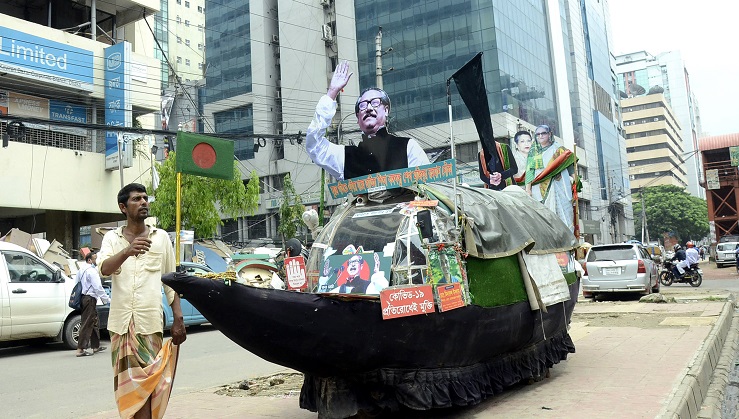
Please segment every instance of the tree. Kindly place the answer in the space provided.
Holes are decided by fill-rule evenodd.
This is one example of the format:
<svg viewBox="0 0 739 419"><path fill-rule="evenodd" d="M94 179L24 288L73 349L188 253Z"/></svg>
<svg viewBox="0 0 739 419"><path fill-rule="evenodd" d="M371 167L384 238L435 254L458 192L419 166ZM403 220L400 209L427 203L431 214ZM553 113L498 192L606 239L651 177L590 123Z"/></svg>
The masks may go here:
<svg viewBox="0 0 739 419"><path fill-rule="evenodd" d="M670 184L646 188L642 190L645 211L650 238L661 238L665 233L670 236L675 236L681 243L690 240L698 240L705 237L709 232L707 205L705 201L689 194L682 188ZM634 202L634 208L635 228L637 232L641 232L642 224L641 216L642 202Z"/></svg>
<svg viewBox="0 0 739 419"><path fill-rule="evenodd" d="M284 178L282 196L282 202L279 209L280 219L279 225L277 231L281 234L284 248L286 240L295 236L298 227L302 222L302 215L305 210L300 197L296 192L289 173L287 173Z"/></svg>
<svg viewBox="0 0 739 419"><path fill-rule="evenodd" d="M195 230L195 237L204 238L213 237L217 231L218 225L223 225L221 214L231 217L235 217L245 214L253 215L257 211L259 200L259 179L255 171L251 171L249 183L245 186L241 178L241 174L234 163L234 180L217 179L185 174L181 175L181 219L183 228ZM176 214L176 187L175 152L170 152L168 158L156 169L160 178L159 186L153 193L156 199L151 205L151 215L158 217L160 225L165 229L175 228Z"/></svg>

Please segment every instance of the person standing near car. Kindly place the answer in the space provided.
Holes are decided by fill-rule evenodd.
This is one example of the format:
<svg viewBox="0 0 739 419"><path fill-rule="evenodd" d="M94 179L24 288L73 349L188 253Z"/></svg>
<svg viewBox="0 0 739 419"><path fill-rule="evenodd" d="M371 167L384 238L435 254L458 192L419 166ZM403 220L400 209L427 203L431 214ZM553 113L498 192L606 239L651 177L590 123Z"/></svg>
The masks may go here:
<svg viewBox="0 0 739 419"><path fill-rule="evenodd" d="M122 187L117 196L119 208L126 217L126 225L109 232L104 236L98 258L100 273L111 277L112 287L112 299L108 323L108 329L111 334L111 353L113 364L115 397L121 417L152 418L161 418L166 410L175 374L179 345L187 339L179 297L170 287L164 286L164 292L172 309L174 320L171 330L172 339L163 343L162 275L174 271L176 266L173 248L168 235L165 231L145 223L149 215L148 197L144 185L133 183Z"/></svg>
<svg viewBox="0 0 739 419"><path fill-rule="evenodd" d="M107 348L100 345L99 319L96 307L98 298L105 304L110 301L102 286L100 277L97 271L95 264L98 255L90 251L85 257L85 264L78 272L77 276L82 285L82 304L81 323L76 353L77 357L89 356L99 352L103 351ZM88 346L93 350L90 351L85 350Z"/></svg>

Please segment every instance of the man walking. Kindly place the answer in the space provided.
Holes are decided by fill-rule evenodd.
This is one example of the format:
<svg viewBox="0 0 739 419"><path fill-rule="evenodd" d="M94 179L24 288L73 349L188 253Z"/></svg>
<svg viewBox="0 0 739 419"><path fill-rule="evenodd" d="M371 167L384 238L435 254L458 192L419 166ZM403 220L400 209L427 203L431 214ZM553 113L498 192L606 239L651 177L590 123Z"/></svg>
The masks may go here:
<svg viewBox="0 0 739 419"><path fill-rule="evenodd" d="M107 348L100 345L99 318L96 308L98 297L104 304L110 301L102 286L100 278L95 265L97 254L90 252L85 257L85 264L78 272L77 276L81 284L83 294L82 299L82 304L81 323L76 354L77 357L88 356L103 351ZM92 351L85 350L89 345Z"/></svg>
<svg viewBox="0 0 739 419"><path fill-rule="evenodd" d="M122 188L117 196L119 208L126 217L126 225L105 234L98 258L100 273L112 278L112 299L108 323L108 329L111 334L111 348L113 364L115 397L121 417L148 418L163 418L170 395L177 362L178 346L185 341L186 335L179 297L171 288L165 286L164 290L174 315L174 322L171 329L172 339L163 344L162 274L175 271L175 260L173 248L168 233L144 222L149 215L148 197L144 185L133 183Z"/></svg>

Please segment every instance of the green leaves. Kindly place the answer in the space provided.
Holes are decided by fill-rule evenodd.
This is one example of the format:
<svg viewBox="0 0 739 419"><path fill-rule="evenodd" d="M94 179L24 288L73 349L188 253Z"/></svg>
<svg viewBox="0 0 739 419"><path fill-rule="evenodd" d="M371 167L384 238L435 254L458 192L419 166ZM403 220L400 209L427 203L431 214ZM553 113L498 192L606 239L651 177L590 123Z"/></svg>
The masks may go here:
<svg viewBox="0 0 739 419"><path fill-rule="evenodd" d="M709 227L706 202L699 198L691 196L682 188L670 185L663 185L643 189L643 198L650 238L661 238L665 235L677 237L681 243L690 240L698 240L706 236L709 232ZM641 216L642 202L634 202L635 229L638 235L641 230L642 223Z"/></svg>
<svg viewBox="0 0 739 419"><path fill-rule="evenodd" d="M209 238L214 236L219 225L222 225L221 216L234 217L242 216L246 214L252 215L257 211L259 200L259 182L257 174L253 171L246 187L241 179L241 173L234 163L233 169L234 175L232 180L227 180L182 174L181 191L181 212L182 228L194 230L197 238ZM156 168L160 177L160 184L156 191L149 189L149 193L157 198L151 205L151 214L157 217L162 228L169 230L175 230L176 202L176 187L175 152L170 152L169 158Z"/></svg>
<svg viewBox="0 0 739 419"><path fill-rule="evenodd" d="M283 240L283 245L286 240L295 236L298 227L302 222L302 214L305 208L299 195L297 195L289 173L287 173L284 178L282 202L279 210L280 218L277 230L282 236Z"/></svg>

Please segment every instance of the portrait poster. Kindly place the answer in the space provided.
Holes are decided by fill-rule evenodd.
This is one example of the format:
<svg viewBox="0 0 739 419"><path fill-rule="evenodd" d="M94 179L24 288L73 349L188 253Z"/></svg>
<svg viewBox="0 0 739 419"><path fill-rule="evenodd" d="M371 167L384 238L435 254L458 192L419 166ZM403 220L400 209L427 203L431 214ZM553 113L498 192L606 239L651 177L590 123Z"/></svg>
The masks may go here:
<svg viewBox="0 0 739 419"><path fill-rule="evenodd" d="M456 251L450 248L436 249L433 248L429 250L428 258L429 264L429 273L427 282L435 285L465 282L465 276L464 269L460 266L460 262Z"/></svg>
<svg viewBox="0 0 739 419"><path fill-rule="evenodd" d="M389 285L391 266L391 257L383 256L377 252L367 252L369 253L341 254L329 255L324 261L317 292L322 293L362 294L373 295L379 295L380 291Z"/></svg>

